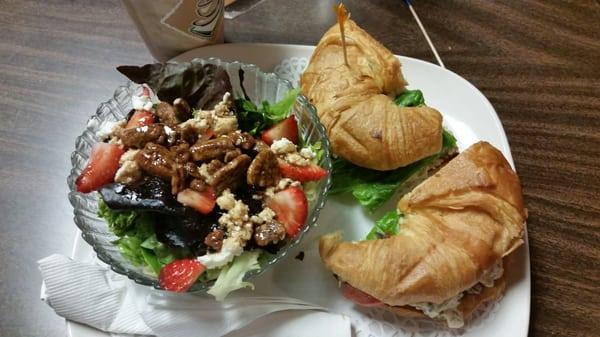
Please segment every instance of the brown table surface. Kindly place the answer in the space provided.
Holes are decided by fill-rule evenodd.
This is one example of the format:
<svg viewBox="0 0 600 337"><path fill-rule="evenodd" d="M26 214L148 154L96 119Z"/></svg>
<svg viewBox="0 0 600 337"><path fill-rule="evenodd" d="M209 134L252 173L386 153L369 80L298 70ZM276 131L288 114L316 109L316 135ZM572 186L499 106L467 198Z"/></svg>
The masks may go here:
<svg viewBox="0 0 600 337"><path fill-rule="evenodd" d="M481 90L494 105L506 130L523 187L529 215L528 225L532 271L531 336L599 336L600 314L600 3L596 1L450 1L416 0L416 8L448 68L463 76ZM70 254L75 232L71 207L67 200L66 176L70 168L69 156L87 119L124 79L114 69L116 65L149 63L152 59L119 1L53 0L48 1L0 0L0 239L0 336L64 336L65 321L39 300L40 276L35 261L52 253ZM332 1L312 0L267 0L247 14L226 23L226 41L231 42L258 42L315 44L321 35L333 22ZM355 20L393 52L434 62L431 52L408 11L399 0L346 1Z"/></svg>

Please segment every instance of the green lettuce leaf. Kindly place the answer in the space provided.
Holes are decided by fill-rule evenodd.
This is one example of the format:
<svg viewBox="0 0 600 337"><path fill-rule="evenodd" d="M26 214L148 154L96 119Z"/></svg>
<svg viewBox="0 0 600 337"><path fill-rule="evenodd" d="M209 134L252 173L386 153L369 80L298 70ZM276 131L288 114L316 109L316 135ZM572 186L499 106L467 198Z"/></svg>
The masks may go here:
<svg viewBox="0 0 600 337"><path fill-rule="evenodd" d="M288 91L283 99L272 105L268 102L264 101L258 106L248 99L244 98L238 98L233 101L236 108L239 126L242 131L245 131L255 136L267 128L278 123L288 117L290 111L294 105L301 89L293 89Z"/></svg>
<svg viewBox="0 0 600 337"><path fill-rule="evenodd" d="M242 280L248 271L259 269L260 267L258 260L260 253L259 251L246 251L234 259L230 265L223 267L214 285L207 293L213 295L217 301L223 301L229 293L235 290L248 287L254 289L254 284Z"/></svg>
<svg viewBox="0 0 600 337"><path fill-rule="evenodd" d="M365 238L368 240L373 240L381 238L398 234L400 230L400 221L403 216L394 210L387 213L381 218L376 221L375 225Z"/></svg>
<svg viewBox="0 0 600 337"><path fill-rule="evenodd" d="M106 220L110 230L117 236L121 236L125 235L125 233L133 228L137 217L137 213L133 211L122 211L118 212L111 210L101 198L99 198L98 207L98 216Z"/></svg>
<svg viewBox="0 0 600 337"><path fill-rule="evenodd" d="M456 147L456 138L445 129L443 132L443 146L441 151L437 154L423 159L407 166L390 171L377 171L357 166L341 158L337 158L332 161L332 185L329 193L332 195L346 193L351 193L369 212L374 212L393 196L400 186L416 174L421 172L438 159Z"/></svg>
<svg viewBox="0 0 600 337"><path fill-rule="evenodd" d="M425 104L424 98L421 90L408 90L404 92L399 95L394 99L394 103L399 106L408 107L415 107L420 106Z"/></svg>

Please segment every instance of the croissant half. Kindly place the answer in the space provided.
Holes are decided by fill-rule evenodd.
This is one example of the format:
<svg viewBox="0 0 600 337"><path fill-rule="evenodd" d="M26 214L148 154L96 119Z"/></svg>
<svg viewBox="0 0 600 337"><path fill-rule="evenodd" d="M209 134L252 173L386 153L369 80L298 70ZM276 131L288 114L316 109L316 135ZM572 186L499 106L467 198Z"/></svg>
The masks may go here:
<svg viewBox="0 0 600 337"><path fill-rule="evenodd" d="M442 303L475 286L509 254L523 242L524 223L527 217L523 202L519 179L501 153L487 142L479 142L466 149L434 175L423 182L400 200L397 207L403 215L398 235L383 239L355 242L342 242L340 234L333 234L322 237L320 243L320 255L326 266L343 281L390 306L397 307L422 303ZM504 288L504 279L500 279L478 296L465 296L458 309L469 315L484 299L496 298ZM415 309L397 308L399 314Z"/></svg>
<svg viewBox="0 0 600 337"><path fill-rule="evenodd" d="M330 28L324 35L318 44L305 71L301 77L302 92L316 107L321 121L326 128L333 151L338 155L360 166L378 170L389 170L404 166L441 151L442 142L442 115L436 110L429 107L399 107L393 101L394 97L405 90L406 83L401 73L399 60L387 49L349 19L345 30L348 64L344 62L340 30L337 25Z"/></svg>

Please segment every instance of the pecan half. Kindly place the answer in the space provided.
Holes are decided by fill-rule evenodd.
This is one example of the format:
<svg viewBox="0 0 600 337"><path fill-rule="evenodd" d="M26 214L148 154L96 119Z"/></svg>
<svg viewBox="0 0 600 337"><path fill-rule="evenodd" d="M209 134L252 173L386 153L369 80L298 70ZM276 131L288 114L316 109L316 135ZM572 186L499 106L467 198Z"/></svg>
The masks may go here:
<svg viewBox="0 0 600 337"><path fill-rule="evenodd" d="M135 160L141 169L146 173L165 179L170 180L172 176L176 174L176 163L172 153L166 148L160 145L152 143L149 143L135 155Z"/></svg>
<svg viewBox="0 0 600 337"><path fill-rule="evenodd" d="M225 154L224 161L225 163L229 162L238 156L242 154L241 150L236 148L236 149L229 151Z"/></svg>
<svg viewBox="0 0 600 337"><path fill-rule="evenodd" d="M208 161L214 159L222 159L228 151L235 149L233 142L229 138L225 137L219 137L219 138L203 141L198 142L190 148L191 154L194 161Z"/></svg>
<svg viewBox="0 0 600 337"><path fill-rule="evenodd" d="M156 105L155 114L158 116L160 121L165 124L172 127L176 126L179 122L176 115L174 107L170 104L166 102L161 102Z"/></svg>
<svg viewBox="0 0 600 337"><path fill-rule="evenodd" d="M284 239L286 234L285 226L274 220L271 221L261 225L255 228L254 233L254 240L258 246L266 246L270 244L275 244Z"/></svg>
<svg viewBox="0 0 600 337"><path fill-rule="evenodd" d="M260 187L266 187L275 185L280 180L281 176L276 155L271 150L263 150L259 152L250 165L247 172L247 184Z"/></svg>
<svg viewBox="0 0 600 337"><path fill-rule="evenodd" d="M204 180L200 179L193 179L190 183L189 188L190 186L190 189L200 192L203 192L208 186Z"/></svg>
<svg viewBox="0 0 600 337"><path fill-rule="evenodd" d="M209 247L218 252L219 251L221 250L224 237L224 231L220 229L215 229L205 237L204 244Z"/></svg>
<svg viewBox="0 0 600 337"><path fill-rule="evenodd" d="M248 155L243 154L238 156L229 162L212 174L207 181L215 190L216 195L220 195L222 191L228 188L232 191L245 183L245 178L247 170L252 160Z"/></svg>
<svg viewBox="0 0 600 337"><path fill-rule="evenodd" d="M259 152L263 151L264 150L270 150L269 144L268 146L264 141L260 140L256 140L254 147L254 151Z"/></svg>
<svg viewBox="0 0 600 337"><path fill-rule="evenodd" d="M188 103L182 98L176 98L173 102L173 106L177 119L181 121L185 121L191 118L192 116L192 111Z"/></svg>
<svg viewBox="0 0 600 337"><path fill-rule="evenodd" d="M180 143L171 147L170 150L173 154L175 161L182 164L186 163L191 159L191 155L189 151L190 147L189 144L188 144L184 142L180 142Z"/></svg>
<svg viewBox="0 0 600 337"><path fill-rule="evenodd" d="M231 139L235 146L244 150L249 150L253 148L256 143L256 140L249 133L245 132L240 132L236 131L228 134L227 133L227 137Z"/></svg>
<svg viewBox="0 0 600 337"><path fill-rule="evenodd" d="M119 136L124 146L131 148L142 148L148 143L164 144L168 138L164 129L164 125L160 124L153 124L134 128L123 129L119 132Z"/></svg>

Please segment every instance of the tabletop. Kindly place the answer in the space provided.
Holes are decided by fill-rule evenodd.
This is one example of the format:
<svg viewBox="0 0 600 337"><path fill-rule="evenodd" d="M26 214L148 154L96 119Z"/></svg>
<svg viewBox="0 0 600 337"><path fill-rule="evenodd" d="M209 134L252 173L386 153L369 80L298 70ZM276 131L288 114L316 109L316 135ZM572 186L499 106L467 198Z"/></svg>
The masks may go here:
<svg viewBox="0 0 600 337"><path fill-rule="evenodd" d="M447 67L470 81L486 95L497 111L506 131L523 188L529 214L528 229L531 256L532 292L530 336L597 336L600 314L600 1L509 1L415 0L415 7ZM0 336L65 336L65 321L39 300L40 278L36 260L53 253L70 254L75 232L66 181L75 139L99 103L109 98L123 79L114 69L119 64L147 64L153 60L120 2L116 0L56 0L50 1L0 0L0 256ZM314 45L334 20L331 8L333 1L315 0L266 0L246 14L225 22L225 42L264 42ZM395 53L436 62L409 11L397 0L349 0L344 2L351 10L353 19Z"/></svg>

